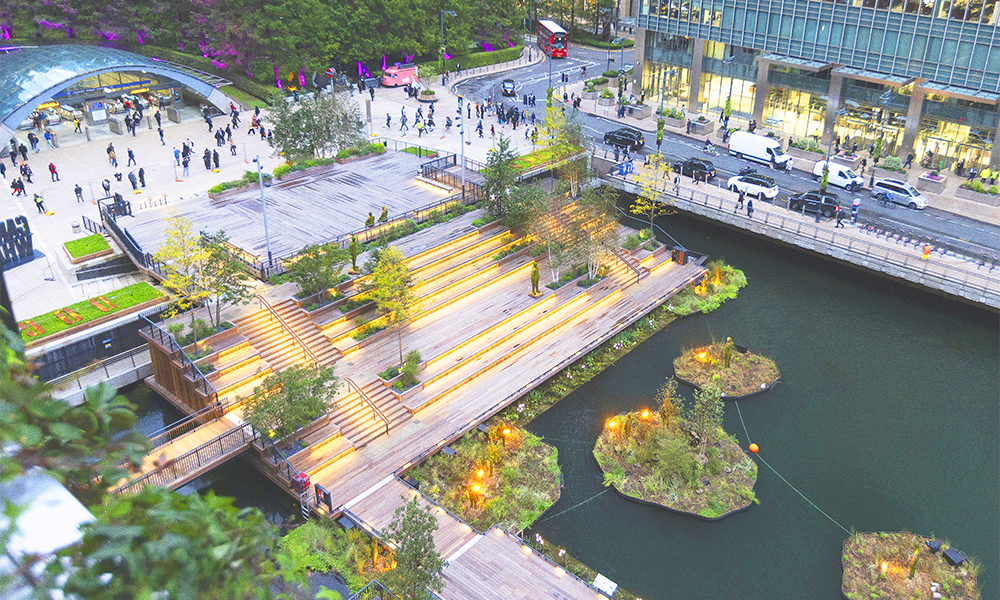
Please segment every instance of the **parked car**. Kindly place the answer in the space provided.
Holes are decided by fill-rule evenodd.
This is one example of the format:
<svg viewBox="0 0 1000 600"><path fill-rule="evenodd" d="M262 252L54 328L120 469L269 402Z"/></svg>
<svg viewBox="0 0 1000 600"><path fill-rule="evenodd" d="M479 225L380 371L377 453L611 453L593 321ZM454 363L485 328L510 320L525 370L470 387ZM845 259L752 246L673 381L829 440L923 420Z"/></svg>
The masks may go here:
<svg viewBox="0 0 1000 600"><path fill-rule="evenodd" d="M856 174L848 167L831 162L829 167L828 178L828 183L841 187L853 192L864 187L864 179ZM824 167L828 161L818 161L815 165L813 171L813 178L817 181L822 178Z"/></svg>
<svg viewBox="0 0 1000 600"><path fill-rule="evenodd" d="M748 159L767 164L774 164L783 168L785 163L792 158L783 152L780 142L774 139L744 131L735 131L729 138L728 147L729 153L740 159Z"/></svg>
<svg viewBox="0 0 1000 600"><path fill-rule="evenodd" d="M796 211L804 209L805 212L820 212L823 216L828 218L833 216L837 208L841 206L839 199L836 195L828 192L817 191L812 191L799 193L792 195L789 199L789 208Z"/></svg>
<svg viewBox="0 0 1000 600"><path fill-rule="evenodd" d="M727 183L728 188L734 192L743 192L748 195L761 199L765 198L772 201L779 193L779 188L776 183L772 178L762 175L754 173L755 174L737 175L730 178Z"/></svg>
<svg viewBox="0 0 1000 600"><path fill-rule="evenodd" d="M885 178L875 179L872 191L873 196L879 193L883 193L887 195L892 202L907 206L912 209L925 209L928 203L927 198L922 195L916 188L906 182L900 180Z"/></svg>
<svg viewBox="0 0 1000 600"><path fill-rule="evenodd" d="M506 79L501 82L501 95L506 96L515 97L517 94L515 82L513 79Z"/></svg>
<svg viewBox="0 0 1000 600"><path fill-rule="evenodd" d="M604 143L621 148L628 147L635 151L637 151L644 147L645 142L643 134L639 131L635 129L627 127L605 133L604 138Z"/></svg>
<svg viewBox="0 0 1000 600"><path fill-rule="evenodd" d="M715 177L717 173L713 163L709 160L693 157L686 160L674 162L674 171L688 177L694 177L697 172L701 181L707 181Z"/></svg>

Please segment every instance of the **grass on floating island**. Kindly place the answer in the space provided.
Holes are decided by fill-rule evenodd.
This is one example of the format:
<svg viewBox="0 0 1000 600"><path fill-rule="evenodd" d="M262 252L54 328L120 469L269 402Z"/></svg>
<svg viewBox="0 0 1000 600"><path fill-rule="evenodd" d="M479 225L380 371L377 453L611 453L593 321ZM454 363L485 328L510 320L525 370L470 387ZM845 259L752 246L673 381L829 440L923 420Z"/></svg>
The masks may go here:
<svg viewBox="0 0 1000 600"><path fill-rule="evenodd" d="M557 460L557 450L529 432L512 426L499 424L490 429L488 436L474 429L450 446L457 452L453 457L438 453L406 474L419 481L421 492L480 531L484 530L495 524L508 531L517 531L527 528L547 509L558 500L560 493L560 471Z"/></svg>
<svg viewBox="0 0 1000 600"><path fill-rule="evenodd" d="M678 316L684 316L697 312L708 313L717 308L725 301L736 297L739 289L747 285L747 280L743 272L719 260L709 262L706 266L709 272L704 276L701 283L696 286L689 286L670 299L671 310Z"/></svg>
<svg viewBox="0 0 1000 600"><path fill-rule="evenodd" d="M705 347L700 347L688 350L673 360L673 365L677 377L700 388L710 384L716 386L723 391L723 396L743 396L771 386L781 375L773 360L750 352L742 353L733 348L731 357L730 368L725 368L723 353L725 344L720 341Z"/></svg>
<svg viewBox="0 0 1000 600"><path fill-rule="evenodd" d="M925 542L933 540L907 532L888 533L884 532L861 533L855 532L845 541L842 559L843 573L842 593L850 600L873 599L933 598L931 582L941 584L936 591L949 600L978 600L982 597L977 582L978 563L971 558L958 566L951 566L943 556L944 552L951 545L943 540L937 553L931 553Z"/></svg>
<svg viewBox="0 0 1000 600"><path fill-rule="evenodd" d="M719 428L705 441L704 455L687 419L679 417L679 402L669 399L657 410L644 409L616 416L609 420L595 444L594 455L603 471L605 485L614 485L622 494L680 511L711 518L719 517L757 502L753 489L757 474L757 466L742 450L737 441ZM676 398L676 382L668 382L659 395ZM692 422L696 418L694 409L688 409Z"/></svg>

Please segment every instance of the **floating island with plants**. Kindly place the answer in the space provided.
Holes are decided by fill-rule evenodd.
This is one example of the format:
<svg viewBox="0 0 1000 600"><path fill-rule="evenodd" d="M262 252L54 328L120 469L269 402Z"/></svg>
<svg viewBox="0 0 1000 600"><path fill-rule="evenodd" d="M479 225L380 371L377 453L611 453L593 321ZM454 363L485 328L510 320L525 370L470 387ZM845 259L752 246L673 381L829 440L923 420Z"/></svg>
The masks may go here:
<svg viewBox="0 0 1000 600"><path fill-rule="evenodd" d="M607 421L595 445L593 453L604 474L604 485L613 486L621 495L672 510L714 520L744 509L757 502L753 489L757 475L757 465L722 428L723 402L718 388L712 386L696 391L694 404L685 410L679 399L676 380L668 379L658 392L656 409L643 409L615 416Z"/></svg>
<svg viewBox="0 0 1000 600"><path fill-rule="evenodd" d="M774 386L780 378L780 372L773 361L766 357L754 353L733 343L730 337L724 342L718 342L705 346L689 349L673 360L676 379L698 389L713 386L720 389L722 396L729 398L740 398L767 390Z"/></svg>
<svg viewBox="0 0 1000 600"><path fill-rule="evenodd" d="M685 316L697 312L708 313L720 307L726 300L736 298L740 289L747 285L747 278L741 270L725 263L723 259L711 261L706 265L707 271L697 284L688 286L672 297L668 303L669 310L678 316Z"/></svg>
<svg viewBox="0 0 1000 600"><path fill-rule="evenodd" d="M862 533L854 532L844 543L842 560L843 572L842 593L848 600L875 599L921 599L978 600L982 597L977 581L978 563L950 546L948 542L907 532L876 532Z"/></svg>

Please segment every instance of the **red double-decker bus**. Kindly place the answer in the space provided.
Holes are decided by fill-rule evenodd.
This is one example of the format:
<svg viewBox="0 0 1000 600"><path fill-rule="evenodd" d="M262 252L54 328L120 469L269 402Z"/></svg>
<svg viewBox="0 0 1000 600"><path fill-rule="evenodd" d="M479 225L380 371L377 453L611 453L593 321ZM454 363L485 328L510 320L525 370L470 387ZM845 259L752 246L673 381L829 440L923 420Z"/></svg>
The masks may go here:
<svg viewBox="0 0 1000 600"><path fill-rule="evenodd" d="M567 55L568 41L568 35L566 30L553 21L549 20L539 20L537 30L537 39L539 48L548 55L554 58L565 58Z"/></svg>

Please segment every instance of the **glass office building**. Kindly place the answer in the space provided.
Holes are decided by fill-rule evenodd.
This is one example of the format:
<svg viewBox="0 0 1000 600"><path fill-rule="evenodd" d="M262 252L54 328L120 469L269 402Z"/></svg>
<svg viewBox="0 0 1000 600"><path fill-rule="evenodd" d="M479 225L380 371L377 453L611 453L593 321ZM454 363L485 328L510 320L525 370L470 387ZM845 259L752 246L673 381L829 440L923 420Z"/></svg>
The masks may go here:
<svg viewBox="0 0 1000 600"><path fill-rule="evenodd" d="M760 127L795 138L812 137L825 144L833 137L863 148L881 136L886 149L904 158L910 151L919 159L929 152L935 164L965 160L967 165L1000 164L1000 151L994 150L1000 97L1000 0L803 0L775 2L771 0L639 0L637 20L640 34L636 41L637 76L648 103L685 108L687 112L717 116L731 97L734 116L756 119Z"/></svg>

